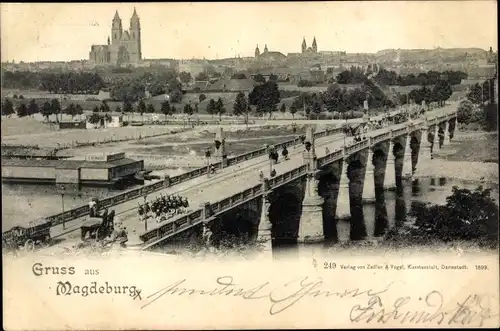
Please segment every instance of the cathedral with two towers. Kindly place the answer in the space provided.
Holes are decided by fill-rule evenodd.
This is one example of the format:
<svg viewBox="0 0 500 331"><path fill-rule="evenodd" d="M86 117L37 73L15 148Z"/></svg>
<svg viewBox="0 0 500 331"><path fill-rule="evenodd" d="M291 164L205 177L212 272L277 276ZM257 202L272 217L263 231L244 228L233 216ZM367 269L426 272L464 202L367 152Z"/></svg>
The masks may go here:
<svg viewBox="0 0 500 331"><path fill-rule="evenodd" d="M96 65L111 65L134 64L138 63L142 60L141 43L141 30L139 17L135 9L130 20L129 30L124 30L122 26L122 22L117 10L112 22L111 38L108 36L107 45L92 45L89 55L90 62Z"/></svg>

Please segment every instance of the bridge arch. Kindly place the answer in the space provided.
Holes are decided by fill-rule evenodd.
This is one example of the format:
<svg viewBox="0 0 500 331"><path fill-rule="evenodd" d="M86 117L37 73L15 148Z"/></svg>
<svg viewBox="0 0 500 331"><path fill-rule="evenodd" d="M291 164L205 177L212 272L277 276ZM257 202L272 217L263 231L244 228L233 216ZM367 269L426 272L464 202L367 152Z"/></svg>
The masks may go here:
<svg viewBox="0 0 500 331"><path fill-rule="evenodd" d="M275 239L275 243L295 243L297 238L302 210L302 203L304 196L305 184L304 180L288 184L274 191L272 195L272 200L269 212L269 216L272 227L272 235Z"/></svg>
<svg viewBox="0 0 500 331"><path fill-rule="evenodd" d="M213 234L213 242L215 246L232 246L239 243L248 243L256 236L260 217L260 210L255 206L243 206L245 207L236 208L218 217L212 228Z"/></svg>

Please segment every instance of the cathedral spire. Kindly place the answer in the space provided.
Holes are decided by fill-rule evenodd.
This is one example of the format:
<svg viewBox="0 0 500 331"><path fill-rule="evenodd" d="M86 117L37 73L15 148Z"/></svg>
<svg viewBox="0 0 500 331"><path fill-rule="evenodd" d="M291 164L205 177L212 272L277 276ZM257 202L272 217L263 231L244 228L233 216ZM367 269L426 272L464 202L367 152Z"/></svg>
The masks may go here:
<svg viewBox="0 0 500 331"><path fill-rule="evenodd" d="M317 44L315 36L313 39L312 45L312 49L315 54L317 51Z"/></svg>
<svg viewBox="0 0 500 331"><path fill-rule="evenodd" d="M139 18L137 12L136 13L136 9L134 6L134 11L132 17L133 18L137 18L138 19Z"/></svg>
<svg viewBox="0 0 500 331"><path fill-rule="evenodd" d="M121 20L119 16L118 12L116 9L115 14L113 20Z"/></svg>

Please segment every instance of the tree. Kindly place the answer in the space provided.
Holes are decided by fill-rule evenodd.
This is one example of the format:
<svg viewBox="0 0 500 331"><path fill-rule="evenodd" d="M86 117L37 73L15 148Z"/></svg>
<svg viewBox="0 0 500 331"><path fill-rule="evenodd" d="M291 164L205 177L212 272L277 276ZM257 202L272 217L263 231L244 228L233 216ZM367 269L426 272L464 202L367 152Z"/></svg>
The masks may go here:
<svg viewBox="0 0 500 331"><path fill-rule="evenodd" d="M206 95L204 94L200 94L199 97L199 102L201 103L202 102L206 99Z"/></svg>
<svg viewBox="0 0 500 331"><path fill-rule="evenodd" d="M137 112L141 114L142 116L146 111L146 105L144 101L142 100L140 100L137 106Z"/></svg>
<svg viewBox="0 0 500 331"><path fill-rule="evenodd" d="M272 81L269 81L263 84L255 86L249 95L249 103L256 106L258 112L265 113L269 113L269 118L271 118L272 112L277 110L276 104L280 102L280 94L277 83Z"/></svg>
<svg viewBox="0 0 500 331"><path fill-rule="evenodd" d="M286 105L283 103L282 102L280 109L280 111L283 115L286 111Z"/></svg>
<svg viewBox="0 0 500 331"><path fill-rule="evenodd" d="M484 99L484 94L483 96L484 89L481 89L481 85L480 85L477 83L471 87L469 92L467 95L467 99L471 101L472 103L477 104L481 104L481 103Z"/></svg>
<svg viewBox="0 0 500 331"><path fill-rule="evenodd" d="M100 123L102 117L97 113L94 112L88 119L88 122L94 125L98 124L99 123Z"/></svg>
<svg viewBox="0 0 500 331"><path fill-rule="evenodd" d="M46 119L47 123L49 120L49 116L53 114L52 109L50 102L46 101L42 106L41 113Z"/></svg>
<svg viewBox="0 0 500 331"><path fill-rule="evenodd" d="M223 114L227 111L226 110L224 106L224 104L221 98L219 98L215 104L215 113L219 115L219 121L221 121L222 115Z"/></svg>
<svg viewBox="0 0 500 331"><path fill-rule="evenodd" d="M234 102L233 109L233 114L237 116L238 116L246 112L247 106L247 101L244 93L243 92L239 92L236 97L235 104Z"/></svg>
<svg viewBox="0 0 500 331"><path fill-rule="evenodd" d="M236 74L232 75L231 79L239 79L237 80L245 79L247 78L245 74L243 73L234 73Z"/></svg>
<svg viewBox="0 0 500 331"><path fill-rule="evenodd" d="M208 74L205 72L200 72L197 76L196 74L195 80L198 81L208 81L209 79Z"/></svg>
<svg viewBox="0 0 500 331"><path fill-rule="evenodd" d="M52 113L55 114L56 114L56 120L59 121L57 114L60 114L61 112L61 106L58 99L52 99L51 102Z"/></svg>
<svg viewBox="0 0 500 331"><path fill-rule="evenodd" d="M278 76L274 74L270 74L269 79L271 81L278 81Z"/></svg>
<svg viewBox="0 0 500 331"><path fill-rule="evenodd" d="M192 106L190 104L186 104L184 107L183 112L189 116L191 116L193 113L194 112Z"/></svg>
<svg viewBox="0 0 500 331"><path fill-rule="evenodd" d="M148 104L146 108L146 112L149 113L155 113L156 111L156 110L153 104L149 103Z"/></svg>
<svg viewBox="0 0 500 331"><path fill-rule="evenodd" d="M317 101L314 101L312 110L316 116L316 117L320 114L322 109L321 106L320 102L316 100Z"/></svg>
<svg viewBox="0 0 500 331"><path fill-rule="evenodd" d="M31 99L28 105L28 113L31 117L32 116L35 114L39 113L39 108L37 104L34 99Z"/></svg>
<svg viewBox="0 0 500 331"><path fill-rule="evenodd" d="M311 111L310 107L307 107L305 111L305 113L308 119L309 119L309 114L310 116Z"/></svg>
<svg viewBox="0 0 500 331"><path fill-rule="evenodd" d="M138 104L137 107L137 112L141 115L142 121L143 123L144 121L144 116L143 116L146 111L146 106L145 102L141 99Z"/></svg>
<svg viewBox="0 0 500 331"><path fill-rule="evenodd" d="M164 100L166 101L162 102L160 111L165 115L165 120L167 115L171 115L171 109L170 104L168 100Z"/></svg>
<svg viewBox="0 0 500 331"><path fill-rule="evenodd" d="M473 103L469 100L466 99L461 101L457 109L457 122L466 124L470 123L470 118L471 120L474 111L474 107Z"/></svg>
<svg viewBox="0 0 500 331"><path fill-rule="evenodd" d="M17 115L19 118L24 117L28 115L28 110L25 104L24 103L20 103L17 108Z"/></svg>
<svg viewBox="0 0 500 331"><path fill-rule="evenodd" d="M93 109L93 113L98 113L99 111L99 107L97 106L96 105Z"/></svg>
<svg viewBox="0 0 500 331"><path fill-rule="evenodd" d="M448 81L443 80L439 80L436 84L433 89L433 94L436 100L437 101L438 101L441 106L443 106L445 101L449 99L453 92L451 86Z"/></svg>
<svg viewBox="0 0 500 331"><path fill-rule="evenodd" d="M132 103L128 100L126 100L123 105L123 109L124 113L125 113L129 114L133 112L133 107Z"/></svg>
<svg viewBox="0 0 500 331"><path fill-rule="evenodd" d="M101 103L100 110L102 112L110 112L111 110L109 106L106 101L104 101Z"/></svg>
<svg viewBox="0 0 500 331"><path fill-rule="evenodd" d="M75 105L73 103L69 104L66 108L65 110L64 108L64 113L71 116L73 119L76 114L76 112Z"/></svg>
<svg viewBox="0 0 500 331"><path fill-rule="evenodd" d="M289 110L292 115L293 119L294 117L294 116L297 111L297 107L295 103L293 103L290 108Z"/></svg>
<svg viewBox="0 0 500 331"><path fill-rule="evenodd" d="M311 81L307 80L300 80L297 85L299 87L312 87L314 85Z"/></svg>
<svg viewBox="0 0 500 331"><path fill-rule="evenodd" d="M192 79L191 73L182 71L179 75L179 77L180 81L185 84L188 84Z"/></svg>
<svg viewBox="0 0 500 331"><path fill-rule="evenodd" d="M412 228L394 230L389 233L387 239L394 242L405 242L407 246L409 241L427 244L435 242L446 242L467 241L475 243L483 247L498 248L498 208L494 200L491 196L491 190L479 186L476 190L460 189L455 186L452 190L452 195L447 197L446 205L418 204L412 207L409 217L414 220Z"/></svg>
<svg viewBox="0 0 500 331"><path fill-rule="evenodd" d="M216 104L214 100L212 99L211 98L208 104L206 109L208 114L212 115L216 114Z"/></svg>
<svg viewBox="0 0 500 331"><path fill-rule="evenodd" d="M81 116L83 113L83 109L81 105L79 104L78 103L75 107L75 114L79 116Z"/></svg>
<svg viewBox="0 0 500 331"><path fill-rule="evenodd" d="M10 116L15 113L12 101L8 100L10 99L5 99L3 104L1 108L1 112L2 116Z"/></svg>
<svg viewBox="0 0 500 331"><path fill-rule="evenodd" d="M253 77L253 80L259 83L265 83L266 81L265 77L261 74L258 74Z"/></svg>
<svg viewBox="0 0 500 331"><path fill-rule="evenodd" d="M179 89L173 89L169 94L169 98L171 102L176 103L181 102L182 100L183 95L181 90Z"/></svg>
<svg viewBox="0 0 500 331"><path fill-rule="evenodd" d="M170 115L172 115L176 113L177 111L176 107L173 105L172 105L170 109Z"/></svg>

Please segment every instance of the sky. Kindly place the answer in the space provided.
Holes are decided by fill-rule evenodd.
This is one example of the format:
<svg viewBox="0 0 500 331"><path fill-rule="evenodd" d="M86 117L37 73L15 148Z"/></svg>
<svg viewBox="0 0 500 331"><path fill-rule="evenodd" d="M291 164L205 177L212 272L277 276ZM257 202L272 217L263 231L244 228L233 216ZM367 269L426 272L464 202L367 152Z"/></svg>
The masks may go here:
<svg viewBox="0 0 500 331"><path fill-rule="evenodd" d="M184 3L114 3L0 4L1 42L1 61L62 61L87 59L91 44L106 44L114 14L118 10L124 28L128 29L129 21L135 7L140 18L142 30L142 48L143 58L171 58L180 59L203 58L212 59L239 56L253 56L256 44L262 52L266 43L270 51L299 52L304 36L309 47L316 36L319 51L345 51L349 53L372 53L385 49L396 49L476 47L488 50L490 46L497 51L497 1L485 0L471 1L404 1L336 2Z"/></svg>

